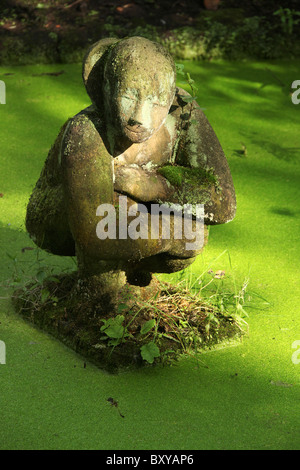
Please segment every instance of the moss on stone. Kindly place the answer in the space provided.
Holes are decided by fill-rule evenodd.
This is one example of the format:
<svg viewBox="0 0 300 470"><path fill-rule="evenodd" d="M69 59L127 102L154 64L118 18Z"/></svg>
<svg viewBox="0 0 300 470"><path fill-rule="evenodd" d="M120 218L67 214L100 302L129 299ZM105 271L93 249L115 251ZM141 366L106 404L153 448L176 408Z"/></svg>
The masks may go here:
<svg viewBox="0 0 300 470"><path fill-rule="evenodd" d="M198 185L209 184L217 185L217 179L214 175L212 170L207 170L200 168L192 168L176 165L166 165L158 169L158 172L168 180L172 184L175 186L181 186L184 182L190 184Z"/></svg>

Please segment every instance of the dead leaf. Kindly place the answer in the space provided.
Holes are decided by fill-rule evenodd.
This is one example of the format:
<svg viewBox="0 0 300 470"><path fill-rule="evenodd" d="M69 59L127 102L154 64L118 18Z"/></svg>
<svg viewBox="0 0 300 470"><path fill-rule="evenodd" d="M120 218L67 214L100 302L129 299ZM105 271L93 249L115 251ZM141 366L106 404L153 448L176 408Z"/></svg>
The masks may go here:
<svg viewBox="0 0 300 470"><path fill-rule="evenodd" d="M221 270L220 270L216 271L216 272L214 277L218 279L219 279L225 276L225 271Z"/></svg>
<svg viewBox="0 0 300 470"><path fill-rule="evenodd" d="M273 385L284 387L291 387L294 385L280 381L273 381L273 379L270 383Z"/></svg>
<svg viewBox="0 0 300 470"><path fill-rule="evenodd" d="M110 396L107 400L109 403L110 401L111 406L112 406L118 409L119 414L123 419L124 417L124 416L120 411L118 407L118 401L115 400L111 397Z"/></svg>

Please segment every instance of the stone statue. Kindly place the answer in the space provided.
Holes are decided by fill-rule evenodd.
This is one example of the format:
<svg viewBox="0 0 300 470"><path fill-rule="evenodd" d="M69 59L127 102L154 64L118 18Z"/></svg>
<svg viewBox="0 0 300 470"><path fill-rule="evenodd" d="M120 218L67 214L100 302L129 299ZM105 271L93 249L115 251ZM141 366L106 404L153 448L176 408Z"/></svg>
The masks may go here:
<svg viewBox="0 0 300 470"><path fill-rule="evenodd" d="M185 97L190 95L175 85L176 71L174 61L164 47L141 37L133 37L125 39L101 39L88 50L83 62L83 81L93 104L65 123L50 151L27 208L26 227L35 243L40 247L54 254L65 256L77 256L79 277L84 280L93 280L94 286L104 292L115 292L125 284L147 286L151 280L151 273L179 271L193 262L201 249L186 249L186 238L177 238L172 234L151 239L149 223L148 236L136 239L119 235L118 225L127 210L128 223L139 203L148 208L154 204L176 205L181 207L187 204L204 204L204 225L225 223L233 219L236 208L235 193L229 168L218 139L203 112ZM109 205L115 208L116 237L99 237L97 227ZM175 226L176 214L170 214L171 228ZM147 221L151 215L144 214Z"/></svg>

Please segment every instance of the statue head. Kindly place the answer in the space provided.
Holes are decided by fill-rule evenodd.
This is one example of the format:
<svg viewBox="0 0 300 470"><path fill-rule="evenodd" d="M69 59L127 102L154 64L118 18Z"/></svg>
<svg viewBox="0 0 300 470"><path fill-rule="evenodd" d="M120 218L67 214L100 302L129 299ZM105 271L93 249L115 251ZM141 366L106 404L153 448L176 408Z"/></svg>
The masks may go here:
<svg viewBox="0 0 300 470"><path fill-rule="evenodd" d="M174 98L176 74L174 61L164 47L147 39L140 37L132 37L124 40L108 39L100 41L90 49L85 59L84 68L84 80L89 94L96 106L104 108L105 118L112 127L115 134L123 136L133 143L143 142L153 135L164 123ZM98 70L98 78L95 76ZM96 56L96 60L91 59Z"/></svg>

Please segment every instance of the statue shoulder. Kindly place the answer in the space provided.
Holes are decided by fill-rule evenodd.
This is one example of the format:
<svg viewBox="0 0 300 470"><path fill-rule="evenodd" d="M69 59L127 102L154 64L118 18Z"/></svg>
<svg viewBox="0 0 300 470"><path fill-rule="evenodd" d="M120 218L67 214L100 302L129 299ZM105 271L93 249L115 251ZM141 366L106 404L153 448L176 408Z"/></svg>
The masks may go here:
<svg viewBox="0 0 300 470"><path fill-rule="evenodd" d="M65 132L65 136L72 134L82 135L91 131L98 132L100 135L104 126L104 122L102 117L93 104L78 113L73 117L68 120Z"/></svg>
<svg viewBox="0 0 300 470"><path fill-rule="evenodd" d="M92 155L95 150L105 147L104 140L104 121L101 115L93 105L83 110L68 121L64 131L61 148L61 162L64 160L69 160L79 156L79 154L86 155Z"/></svg>

